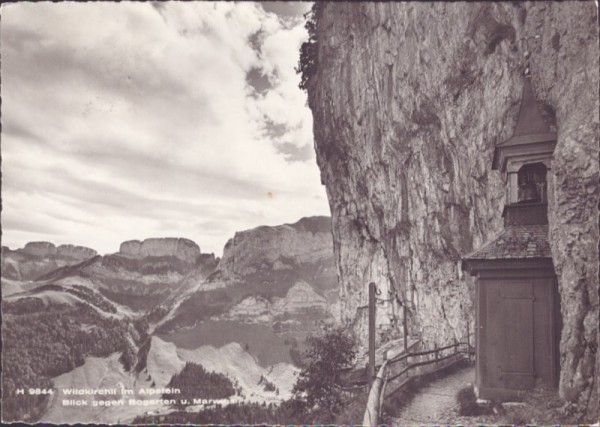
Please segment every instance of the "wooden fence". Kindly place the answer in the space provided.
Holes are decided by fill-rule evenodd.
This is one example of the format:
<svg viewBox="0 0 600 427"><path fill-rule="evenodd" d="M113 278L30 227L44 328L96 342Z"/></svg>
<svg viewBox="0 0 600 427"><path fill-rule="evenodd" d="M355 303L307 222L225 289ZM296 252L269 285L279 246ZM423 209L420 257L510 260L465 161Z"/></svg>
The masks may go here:
<svg viewBox="0 0 600 427"><path fill-rule="evenodd" d="M398 392L412 379L419 376L436 372L462 360L466 357L470 358L475 351L469 342L458 342L440 348L406 353L384 361L379 368L369 391L368 399L362 425L369 426L379 425L381 410L384 400Z"/></svg>

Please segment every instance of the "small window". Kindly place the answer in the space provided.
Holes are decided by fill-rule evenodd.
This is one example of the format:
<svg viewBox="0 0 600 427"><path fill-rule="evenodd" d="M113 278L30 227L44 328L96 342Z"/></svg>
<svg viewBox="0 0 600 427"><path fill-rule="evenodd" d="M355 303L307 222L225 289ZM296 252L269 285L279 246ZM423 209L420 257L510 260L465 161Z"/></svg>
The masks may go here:
<svg viewBox="0 0 600 427"><path fill-rule="evenodd" d="M518 172L518 203L547 203L547 184L546 180L547 170L546 166L542 163L533 163L535 164L524 165Z"/></svg>

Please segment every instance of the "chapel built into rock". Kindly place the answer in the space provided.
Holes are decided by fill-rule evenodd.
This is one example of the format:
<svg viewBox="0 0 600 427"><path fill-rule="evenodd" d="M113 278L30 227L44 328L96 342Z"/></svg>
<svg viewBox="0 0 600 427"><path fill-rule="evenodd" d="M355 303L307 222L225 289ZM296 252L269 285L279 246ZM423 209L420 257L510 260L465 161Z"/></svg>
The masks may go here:
<svg viewBox="0 0 600 427"><path fill-rule="evenodd" d="M557 283L548 237L547 192L547 173L550 169L557 135L544 120L538 108L530 79L525 77L522 101L514 136L496 146L492 168L500 170L506 184L506 204L503 211L504 229L497 237L463 259L463 269L477 277L476 299L477 385L480 397L490 399L511 399L520 391L530 389L541 384L551 387L557 387L559 375L560 310Z"/></svg>

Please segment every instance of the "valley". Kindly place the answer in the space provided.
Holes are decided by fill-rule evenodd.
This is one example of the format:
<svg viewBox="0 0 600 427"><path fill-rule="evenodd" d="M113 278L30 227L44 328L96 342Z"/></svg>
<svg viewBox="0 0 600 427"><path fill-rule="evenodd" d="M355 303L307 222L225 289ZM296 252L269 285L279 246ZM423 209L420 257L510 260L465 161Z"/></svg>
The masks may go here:
<svg viewBox="0 0 600 427"><path fill-rule="evenodd" d="M89 258L61 257L53 244L40 242L15 250L3 247L3 255L2 300L4 350L2 387L6 398L2 403L5 420L57 422L128 422L141 415L169 413L174 406L154 394L140 394L140 390L159 390L165 387L191 362L211 375L221 375L234 386L235 392L227 401L238 402L276 403L289 397L299 371L298 366L306 337L324 325L333 323L338 305L337 284L329 217L313 217L277 227L262 227L237 233L226 245L222 259L201 252L197 244L186 239L152 239L124 242L117 253L101 256L92 250L79 251ZM16 394L22 388L53 390L54 394L28 395ZM122 390L123 396L103 396L89 392L101 389ZM82 396L65 396L65 390L80 391Z"/></svg>

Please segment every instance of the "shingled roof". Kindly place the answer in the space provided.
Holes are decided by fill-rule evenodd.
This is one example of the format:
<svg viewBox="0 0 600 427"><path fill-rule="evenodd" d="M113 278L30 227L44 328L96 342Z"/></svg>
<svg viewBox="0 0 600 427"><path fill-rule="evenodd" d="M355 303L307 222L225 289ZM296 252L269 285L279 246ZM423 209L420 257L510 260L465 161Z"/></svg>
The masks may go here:
<svg viewBox="0 0 600 427"><path fill-rule="evenodd" d="M551 258L552 256L548 239L548 225L515 225L506 227L497 237L478 250L464 257L465 260L515 259L538 258Z"/></svg>

